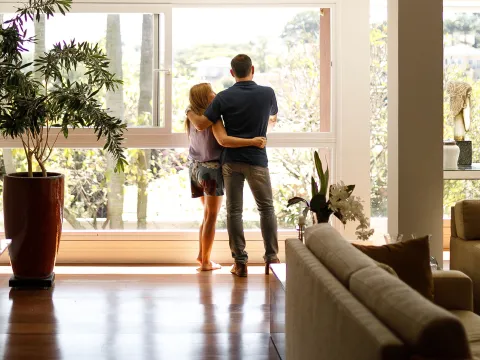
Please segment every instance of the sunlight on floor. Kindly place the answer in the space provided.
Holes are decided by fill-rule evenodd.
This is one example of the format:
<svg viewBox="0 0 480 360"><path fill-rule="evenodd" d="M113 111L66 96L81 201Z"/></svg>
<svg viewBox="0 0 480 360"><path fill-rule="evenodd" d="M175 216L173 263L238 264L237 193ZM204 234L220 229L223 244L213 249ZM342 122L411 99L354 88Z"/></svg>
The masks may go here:
<svg viewBox="0 0 480 360"><path fill-rule="evenodd" d="M82 275L87 274L120 274L127 275L131 274L136 275L157 275L180 274L197 274L196 266L140 266L136 265L132 266L118 266L114 265L96 266L84 266L80 265L76 266L64 266L58 265L54 271L57 275L66 274ZM231 275L230 272L231 265L222 265L222 269L213 271L212 275ZM264 266L252 266L247 267L250 275L264 274ZM0 274L12 274L11 266L0 266Z"/></svg>

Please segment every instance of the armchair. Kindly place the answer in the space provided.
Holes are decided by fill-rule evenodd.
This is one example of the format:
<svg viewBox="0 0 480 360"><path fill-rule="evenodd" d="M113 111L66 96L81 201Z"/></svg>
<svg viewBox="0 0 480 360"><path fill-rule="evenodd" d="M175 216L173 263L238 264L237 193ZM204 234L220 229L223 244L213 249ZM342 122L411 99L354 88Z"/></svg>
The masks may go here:
<svg viewBox="0 0 480 360"><path fill-rule="evenodd" d="M473 288L474 310L477 314L480 314L480 220L480 200L464 200L456 203L451 209L451 227L450 250L450 268L453 270L458 270L464 273L473 280Z"/></svg>

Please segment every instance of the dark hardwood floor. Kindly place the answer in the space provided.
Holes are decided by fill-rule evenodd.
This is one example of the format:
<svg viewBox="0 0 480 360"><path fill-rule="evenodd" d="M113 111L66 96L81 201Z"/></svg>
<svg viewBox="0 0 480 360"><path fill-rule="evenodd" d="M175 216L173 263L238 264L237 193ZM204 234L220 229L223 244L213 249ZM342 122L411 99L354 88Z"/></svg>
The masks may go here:
<svg viewBox="0 0 480 360"><path fill-rule="evenodd" d="M195 274L192 270L184 274L161 274L143 274L136 268L136 274L68 274L57 269L56 284L54 290L11 290L8 286L9 275L0 274L0 354L4 360L78 360L151 360L170 359L174 360L227 359L277 360L276 352L269 338L269 311L268 276L261 275L263 268L245 278L234 277L228 273L228 266L219 272Z"/></svg>

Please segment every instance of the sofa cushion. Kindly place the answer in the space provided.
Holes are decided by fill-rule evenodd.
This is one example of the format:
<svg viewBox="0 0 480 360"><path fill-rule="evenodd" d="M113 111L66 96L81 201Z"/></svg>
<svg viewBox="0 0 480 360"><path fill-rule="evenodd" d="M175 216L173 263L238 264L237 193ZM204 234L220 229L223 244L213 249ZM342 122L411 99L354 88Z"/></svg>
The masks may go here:
<svg viewBox="0 0 480 360"><path fill-rule="evenodd" d="M433 300L433 281L430 263L429 238L430 237L426 236L421 238L409 240L381 246L368 246L353 244L353 246L360 250L370 257L374 260L390 266L397 274L399 278L428 299Z"/></svg>
<svg viewBox="0 0 480 360"><path fill-rule="evenodd" d="M474 313L470 311L459 310L450 311L460 320L465 329L470 346L471 353L474 359L480 359L480 317Z"/></svg>
<svg viewBox="0 0 480 360"><path fill-rule="evenodd" d="M464 200L456 203L454 208L456 232L458 237L467 240L480 240L480 200Z"/></svg>
<svg viewBox="0 0 480 360"><path fill-rule="evenodd" d="M338 233L338 231L328 224L317 224L306 229L305 236L305 241L306 245L310 250L322 263L344 286L348 288L349 280L352 274L360 269L370 266L376 266L374 261L357 250Z"/></svg>
<svg viewBox="0 0 480 360"><path fill-rule="evenodd" d="M480 273L479 269L480 249L480 240L475 241L469 240L471 241L464 240L457 237L451 237L450 246L450 268L452 269L461 271L471 278L473 283L473 289L474 311L478 314L480 314Z"/></svg>
<svg viewBox="0 0 480 360"><path fill-rule="evenodd" d="M353 274L350 280L350 291L355 296L373 313L410 347L413 353L429 359L470 359L470 351L464 327L457 317L426 299L399 279L394 277L377 267L368 267Z"/></svg>

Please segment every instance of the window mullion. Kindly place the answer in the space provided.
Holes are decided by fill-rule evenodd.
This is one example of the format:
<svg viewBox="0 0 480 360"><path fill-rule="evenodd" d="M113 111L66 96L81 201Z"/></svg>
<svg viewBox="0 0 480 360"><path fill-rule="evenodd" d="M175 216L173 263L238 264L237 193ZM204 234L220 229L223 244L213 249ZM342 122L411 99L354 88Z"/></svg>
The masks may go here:
<svg viewBox="0 0 480 360"><path fill-rule="evenodd" d="M163 38L165 43L164 66L167 71L165 73L165 83L164 106L165 130L167 134L171 133L172 129L172 89L173 83L172 78L173 76L172 71L173 67L172 60L173 62L172 47L172 10L170 6L164 13L165 21L164 30L164 34ZM159 101L160 97L156 97L157 101Z"/></svg>
<svg viewBox="0 0 480 360"><path fill-rule="evenodd" d="M154 56L153 62L154 66L154 69L152 69L153 82L152 97L154 99L152 104L153 118L153 127L160 127L159 101L160 91L160 83L159 74L153 70L160 67L160 52L159 48L160 44L160 14L154 14L153 44Z"/></svg>

